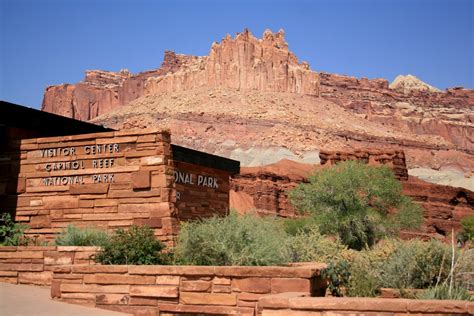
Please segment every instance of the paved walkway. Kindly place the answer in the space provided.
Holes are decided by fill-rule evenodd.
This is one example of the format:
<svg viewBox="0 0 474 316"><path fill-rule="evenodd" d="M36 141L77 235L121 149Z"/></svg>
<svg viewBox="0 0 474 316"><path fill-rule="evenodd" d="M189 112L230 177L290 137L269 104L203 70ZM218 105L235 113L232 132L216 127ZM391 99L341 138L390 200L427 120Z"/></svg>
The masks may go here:
<svg viewBox="0 0 474 316"><path fill-rule="evenodd" d="M55 301L50 298L50 291L49 287L39 287L23 285L16 285L4 283L0 283L0 316L24 315L65 316L87 315L86 316L122 316L127 314L70 304Z"/></svg>

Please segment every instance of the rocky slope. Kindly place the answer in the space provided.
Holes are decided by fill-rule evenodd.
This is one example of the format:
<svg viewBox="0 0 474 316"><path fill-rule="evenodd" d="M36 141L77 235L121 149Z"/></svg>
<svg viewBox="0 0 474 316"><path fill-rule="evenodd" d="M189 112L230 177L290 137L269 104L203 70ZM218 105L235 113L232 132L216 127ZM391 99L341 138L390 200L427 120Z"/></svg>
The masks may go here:
<svg viewBox="0 0 474 316"><path fill-rule="evenodd" d="M228 36L219 43L213 43L209 55L201 57L180 55L166 51L164 62L159 69L134 75L124 71L117 73L95 71L87 72L85 80L77 84L47 87L43 103L43 110L119 128L157 126L171 129L174 143L241 160L244 166L253 166L275 162L283 158L311 163L319 163L319 150L345 150L372 147L394 150L405 150L408 168L415 170L422 177L428 172L452 172L456 178L453 183L474 189L474 136L474 91L460 88L449 89L444 92L433 91L430 86L410 78L396 81L390 88L388 81L381 79L372 80L311 71L307 63L299 62L289 50L282 31L273 34L267 30L259 40L246 30L232 38ZM427 179L439 179L430 175Z"/></svg>

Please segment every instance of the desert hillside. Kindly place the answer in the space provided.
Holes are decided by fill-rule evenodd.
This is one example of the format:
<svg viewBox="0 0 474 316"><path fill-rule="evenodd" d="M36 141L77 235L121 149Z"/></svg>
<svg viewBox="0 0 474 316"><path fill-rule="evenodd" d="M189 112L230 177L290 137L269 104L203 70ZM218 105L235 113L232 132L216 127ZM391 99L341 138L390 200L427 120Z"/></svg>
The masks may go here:
<svg viewBox="0 0 474 316"><path fill-rule="evenodd" d="M400 77L391 85L384 79L357 78L313 71L307 63L299 62L286 43L283 30L276 33L266 31L260 40L246 30L233 38L228 35L218 43L213 43L208 56L190 56L166 52L161 68L134 75L125 70L118 72L88 71L83 82L74 85L66 84L48 87L43 102L43 110L105 125L113 128L154 127L170 128L175 143L240 160L243 166L259 166L286 159L315 164L319 162L319 150L348 150L370 148L405 150L409 173L429 181L474 189L474 91L461 88L453 88L442 92L412 76Z"/></svg>

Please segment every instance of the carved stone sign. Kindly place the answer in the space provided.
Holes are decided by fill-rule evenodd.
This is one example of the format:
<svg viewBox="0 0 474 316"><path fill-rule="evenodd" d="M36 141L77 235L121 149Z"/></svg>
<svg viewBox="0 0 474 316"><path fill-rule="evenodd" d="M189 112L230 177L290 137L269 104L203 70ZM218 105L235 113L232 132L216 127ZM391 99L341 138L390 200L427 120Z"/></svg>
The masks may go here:
<svg viewBox="0 0 474 316"><path fill-rule="evenodd" d="M220 188L219 187L218 183L217 178L211 176L203 175L198 175L178 170L175 170L174 175L175 184L176 183L201 186L216 189Z"/></svg>
<svg viewBox="0 0 474 316"><path fill-rule="evenodd" d="M42 185L47 186L72 185L78 185L85 184L85 177L90 177L93 183L114 183L114 173L96 173L89 175L55 176L42 178ZM53 162L49 162L44 165L44 170L49 172L86 169L86 165L84 160L79 160L75 159L73 160ZM81 148L85 155L110 154L119 152L120 148L118 143L109 143L111 144L91 145L86 145ZM67 157L71 157L75 158L79 148L77 147L64 147L60 148L54 148L42 149L40 150L42 158ZM108 169L114 167L114 158L92 159L92 169Z"/></svg>

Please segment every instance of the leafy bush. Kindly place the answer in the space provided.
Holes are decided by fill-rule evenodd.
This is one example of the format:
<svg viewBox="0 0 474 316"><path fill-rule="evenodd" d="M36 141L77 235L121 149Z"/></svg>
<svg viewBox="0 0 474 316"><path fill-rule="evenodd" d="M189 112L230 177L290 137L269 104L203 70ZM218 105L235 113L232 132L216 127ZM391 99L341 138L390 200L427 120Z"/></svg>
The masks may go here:
<svg viewBox="0 0 474 316"><path fill-rule="evenodd" d="M283 225L286 233L291 236L295 236L296 235L302 231L305 232L309 232L316 224L314 218L310 217L302 217L298 218L287 218L283 220Z"/></svg>
<svg viewBox="0 0 474 316"><path fill-rule="evenodd" d="M0 227L0 240L2 245L7 246L12 246L27 245L30 243L30 239L24 236L24 232L29 228L27 224L15 223L12 219L11 215L8 213L3 213L0 219L2 223Z"/></svg>
<svg viewBox="0 0 474 316"><path fill-rule="evenodd" d="M175 252L176 262L181 264L204 265L236 265L249 266L280 265L288 262L289 258L285 246L285 233L282 225L276 219L267 217L263 218L248 214L239 217L234 211L227 217L214 217L186 223L182 225Z"/></svg>
<svg viewBox="0 0 474 316"><path fill-rule="evenodd" d="M466 240L474 241L474 215L470 215L472 216L463 217L465 218L461 219L461 224L463 228L463 234Z"/></svg>
<svg viewBox="0 0 474 316"><path fill-rule="evenodd" d="M383 276L383 266L391 255L395 250L398 244L395 240L388 239L380 242L370 249L365 249L361 251L352 251L349 256L348 259L350 263L350 274L349 283L347 287L346 295L354 297L375 297L379 294Z"/></svg>
<svg viewBox="0 0 474 316"><path fill-rule="evenodd" d="M309 262L313 261L318 262L337 262L344 259L344 254L347 253L347 247L341 243L339 239L335 238L331 238L321 235L317 226L307 226L306 229L300 231L294 236L288 236L286 242L287 249L291 262Z"/></svg>
<svg viewBox="0 0 474 316"><path fill-rule="evenodd" d="M362 163L353 161L345 161L333 167L316 173L309 178L310 184L301 184L289 193L290 200L300 212L304 213L308 212L314 216L319 224L320 231L324 234L337 234L343 243L353 249L362 250L366 245L371 246L382 236L392 234L401 228L415 228L421 223L422 217L421 209L412 203L409 198L402 196L402 186L395 178L392 171L387 166L377 167L372 167ZM397 210L396 215L391 216L392 210Z"/></svg>
<svg viewBox="0 0 474 316"><path fill-rule="evenodd" d="M105 231L94 228L89 227L85 228L79 228L73 225L68 225L66 229L55 239L55 244L59 246L105 246L109 240L109 237Z"/></svg>
<svg viewBox="0 0 474 316"><path fill-rule="evenodd" d="M432 299L439 300L463 300L472 301L472 298L469 292L465 288L456 286L450 289L449 285L445 284L442 284L437 286L430 288L422 292L418 298L423 299L434 300Z"/></svg>
<svg viewBox="0 0 474 316"><path fill-rule="evenodd" d="M331 261L328 265L327 268L321 271L321 276L328 280L328 288L333 296L340 297L344 295L345 288L349 281L350 276L350 272L349 263L346 261L339 261L335 263Z"/></svg>
<svg viewBox="0 0 474 316"><path fill-rule="evenodd" d="M419 289L428 288L447 278L450 271L450 261L451 256L449 247L436 240L425 242L418 240L413 240L405 242L400 242L394 252L390 255L382 268L383 272L382 279L382 286L400 289L414 288Z"/></svg>
<svg viewBox="0 0 474 316"><path fill-rule="evenodd" d="M167 255L160 252L164 249L164 245L160 241L155 238L153 230L146 226L142 227L133 225L128 230L120 229L116 230L107 243L103 247L101 251L95 256L95 261L104 264L135 264L142 265L163 264L167 263Z"/></svg>

